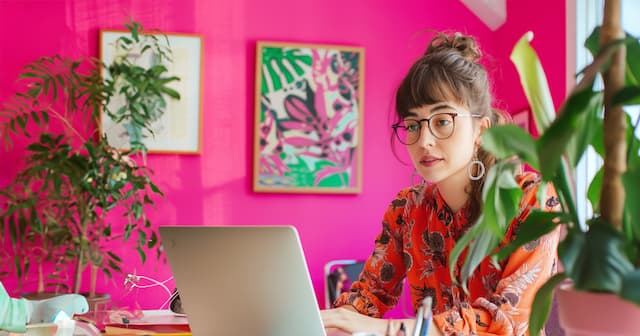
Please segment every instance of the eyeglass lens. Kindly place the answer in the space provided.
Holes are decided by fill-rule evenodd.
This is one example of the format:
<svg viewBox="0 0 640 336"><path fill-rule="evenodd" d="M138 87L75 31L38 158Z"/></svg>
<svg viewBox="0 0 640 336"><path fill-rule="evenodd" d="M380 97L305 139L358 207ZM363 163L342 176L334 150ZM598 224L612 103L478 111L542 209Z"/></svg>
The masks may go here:
<svg viewBox="0 0 640 336"><path fill-rule="evenodd" d="M444 113L432 115L430 119L423 119L419 120L413 119L406 119L400 122L399 126L394 128L397 137L400 142L406 145L410 145L416 143L419 139L422 132L423 123L426 122L431 133L435 137L439 139L445 139L451 136L455 127L455 115Z"/></svg>

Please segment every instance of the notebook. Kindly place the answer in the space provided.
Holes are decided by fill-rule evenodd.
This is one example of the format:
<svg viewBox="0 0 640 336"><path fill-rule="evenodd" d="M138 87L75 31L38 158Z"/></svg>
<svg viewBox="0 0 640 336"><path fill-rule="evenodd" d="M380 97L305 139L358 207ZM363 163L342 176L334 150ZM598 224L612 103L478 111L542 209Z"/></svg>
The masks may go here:
<svg viewBox="0 0 640 336"><path fill-rule="evenodd" d="M325 335L318 306L297 231L294 227L286 226L165 226L159 228L162 241L193 335L197 336L236 335L276 336Z"/></svg>

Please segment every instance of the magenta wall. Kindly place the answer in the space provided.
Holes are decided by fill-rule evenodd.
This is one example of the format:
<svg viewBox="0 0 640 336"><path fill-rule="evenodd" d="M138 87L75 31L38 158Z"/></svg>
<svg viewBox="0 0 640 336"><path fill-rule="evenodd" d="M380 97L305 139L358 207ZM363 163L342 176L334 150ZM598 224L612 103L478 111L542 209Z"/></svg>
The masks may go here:
<svg viewBox="0 0 640 336"><path fill-rule="evenodd" d="M460 31L476 35L488 56L493 54L492 72L499 81L497 91L504 106L521 106L518 85L506 60L511 46L537 12L546 19L532 22L532 26L541 30L536 44L552 56L545 61L553 64L552 78L564 81L562 39L553 37L558 28L550 22L564 23L564 14L554 0L546 0L546 6L530 5L522 10L509 3L509 23L497 32L491 32L458 1L412 0L403 1L283 0L266 2L258 0L232 1L213 0L145 1L124 0L104 2L84 0L0 0L0 100L5 100L15 87L13 83L22 65L42 55L97 55L98 28L120 28L127 16L132 16L146 27L171 32L199 33L204 36L203 101L204 129L202 153L198 156L172 155L150 155L149 164L156 171L155 180L167 196L158 202L158 210L147 209L155 225L198 225L287 224L296 226L301 236L316 292L322 303L322 267L328 260L340 258L365 258L371 251L375 235L379 231L382 214L399 189L408 185L411 168L398 162L389 148L389 116L394 88L414 58L423 51L428 36L416 34L424 29ZM251 191L255 44L256 40L264 40L340 44L362 46L366 49L365 72L363 182L362 193L355 195L256 194ZM122 286L122 275L111 280L101 280L98 284L100 290L111 292L116 302L128 304L137 300L144 309L156 309L166 297L161 289L147 289L127 295ZM121 251L126 257L125 271L150 276L161 281L171 276L168 265L152 260L141 266L136 251ZM19 150L1 153L0 185L5 185L19 168ZM13 289L16 283L5 279L6 288ZM560 90L560 83L551 88ZM561 97L563 89L554 96Z"/></svg>
<svg viewBox="0 0 640 336"><path fill-rule="evenodd" d="M519 84L519 80L515 67L509 59L514 44L528 31L534 32L534 38L531 43L537 52L546 73L553 101L557 109L565 98L567 89L566 60L567 49L566 26L566 16L565 1L551 0L527 1L507 0L508 21L496 31L494 37L495 52L494 56L499 60L500 67L494 72L496 96L502 101L497 104L511 112L516 112L528 107L526 98Z"/></svg>

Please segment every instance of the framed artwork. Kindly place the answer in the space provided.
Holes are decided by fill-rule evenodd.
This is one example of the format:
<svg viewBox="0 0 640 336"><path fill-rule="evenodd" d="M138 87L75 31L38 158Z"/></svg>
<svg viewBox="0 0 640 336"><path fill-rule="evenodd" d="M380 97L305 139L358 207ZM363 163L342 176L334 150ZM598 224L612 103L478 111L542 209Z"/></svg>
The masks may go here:
<svg viewBox="0 0 640 336"><path fill-rule="evenodd" d="M530 133L530 122L529 124L530 116L530 111L527 107L527 109L523 109L514 113L512 116L513 122L518 126L522 128L526 131Z"/></svg>
<svg viewBox="0 0 640 336"><path fill-rule="evenodd" d="M193 34L157 33L143 35L157 35L157 42L168 47L172 50L172 62L162 63L167 67L169 75L180 77L179 81L172 82L169 86L180 94L179 100L166 96L166 109L164 114L153 123L153 134L144 134L144 141L149 153L199 154L201 149L202 117L202 69L203 49L202 36ZM122 150L129 149L129 139L128 134L124 126L115 124L110 118L102 115L100 128L106 135L111 145ZM100 30L100 60L107 64L111 63L116 53L116 40L122 36L129 36L129 31L105 30ZM140 66L146 67L156 61L155 57L149 56L136 59ZM116 96L110 103L112 109L118 109L119 100ZM137 57L132 51L131 57ZM107 75L103 68L103 76Z"/></svg>
<svg viewBox="0 0 640 336"><path fill-rule="evenodd" d="M253 190L259 192L328 193L360 193L361 186L364 68L364 49L359 47L271 42L257 42L255 104L254 165Z"/></svg>

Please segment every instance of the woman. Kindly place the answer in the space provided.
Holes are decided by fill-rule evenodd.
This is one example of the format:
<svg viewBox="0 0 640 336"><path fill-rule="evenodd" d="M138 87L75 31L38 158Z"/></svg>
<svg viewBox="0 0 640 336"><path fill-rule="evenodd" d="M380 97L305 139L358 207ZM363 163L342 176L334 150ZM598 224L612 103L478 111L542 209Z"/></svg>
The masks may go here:
<svg viewBox="0 0 640 336"><path fill-rule="evenodd" d="M496 159L480 147L482 132L492 125L504 123L503 115L491 108L490 88L486 71L478 61L481 55L474 39L470 36L438 34L430 43L424 55L415 62L397 90L396 99L397 123L392 126L396 139L406 146L416 171L427 182L402 190L392 202L384 215L381 232L375 240L375 249L367 261L358 281L353 283L350 291L341 295L336 302L337 308L321 312L325 327L337 328L349 333L364 331L387 335L401 324L408 330L414 330L414 320L389 320L380 318L398 302L404 277L408 281L415 310L426 296L431 296L433 303L433 318L429 331L430 335L526 335L531 305L536 291L555 271L558 230L554 231L535 242L521 247L497 268L488 259L484 260L469 281L469 296L452 281L448 267L450 253L455 243L479 216L481 209L481 190L486 174ZM512 240L518 225L537 204L536 195L539 179L536 174L526 173L516 177L524 193L519 212L508 230L508 238ZM559 203L552 188L548 188L544 206L547 211L554 211ZM460 258L455 276L464 258Z"/></svg>

